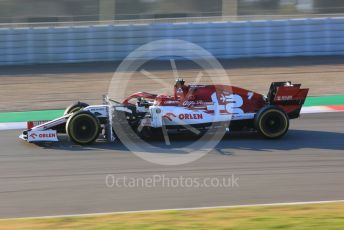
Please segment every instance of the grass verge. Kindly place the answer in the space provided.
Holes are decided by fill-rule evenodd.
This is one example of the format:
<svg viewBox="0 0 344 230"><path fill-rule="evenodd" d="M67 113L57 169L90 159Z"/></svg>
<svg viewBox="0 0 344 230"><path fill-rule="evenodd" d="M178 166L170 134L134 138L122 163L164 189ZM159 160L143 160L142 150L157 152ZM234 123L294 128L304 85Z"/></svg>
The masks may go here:
<svg viewBox="0 0 344 230"><path fill-rule="evenodd" d="M99 230L118 229L187 229L236 229L240 230L255 229L297 229L304 230L308 229L315 230L340 230L344 229L344 202L336 203L313 204L299 205L263 206L250 207L210 209L179 211L169 211L149 212L122 214L114 214L89 217L74 217L35 219L22 219L0 220L0 229L33 229L37 230L44 229L95 229Z"/></svg>

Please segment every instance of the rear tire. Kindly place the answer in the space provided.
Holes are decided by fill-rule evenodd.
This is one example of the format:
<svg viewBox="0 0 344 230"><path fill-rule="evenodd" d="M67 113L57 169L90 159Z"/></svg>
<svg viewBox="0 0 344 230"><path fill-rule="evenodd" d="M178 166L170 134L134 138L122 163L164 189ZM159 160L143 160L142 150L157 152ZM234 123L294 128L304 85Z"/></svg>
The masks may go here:
<svg viewBox="0 0 344 230"><path fill-rule="evenodd" d="M66 124L66 132L72 142L82 145L87 145L92 143L98 138L100 131L100 125L98 120L92 113L85 111L79 111L74 113L69 117L69 118Z"/></svg>
<svg viewBox="0 0 344 230"><path fill-rule="evenodd" d="M289 126L289 120L288 116L284 111L279 108L275 106L268 106L263 108L256 114L255 121L255 127L257 130L259 134L268 139L277 139L285 135L288 130Z"/></svg>
<svg viewBox="0 0 344 230"><path fill-rule="evenodd" d="M79 101L79 102L72 104L66 108L65 112L64 110L64 115L65 115L76 112L84 108L90 106L86 103L82 102Z"/></svg>

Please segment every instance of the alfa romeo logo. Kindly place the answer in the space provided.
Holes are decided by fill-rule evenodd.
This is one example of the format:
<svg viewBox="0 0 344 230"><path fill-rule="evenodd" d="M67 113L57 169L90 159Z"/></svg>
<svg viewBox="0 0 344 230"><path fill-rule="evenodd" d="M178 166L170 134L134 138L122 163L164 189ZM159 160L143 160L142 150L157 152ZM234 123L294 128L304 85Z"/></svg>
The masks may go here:
<svg viewBox="0 0 344 230"><path fill-rule="evenodd" d="M164 39L148 43L138 48L129 54L122 62L117 69L112 78L108 91L109 97L119 100L122 100L129 96L134 88L138 91L142 91L144 84L154 84L158 86L151 93L159 94L161 90L168 90L172 95L173 86L172 82L182 77L179 72L174 57L190 61L199 66L201 70L194 76L193 82L186 82L189 84L198 85L204 77L209 84L213 84L230 85L230 80L222 66L216 58L210 53L201 47L192 43L186 41L173 39ZM120 140L130 151L143 159L156 164L165 165L179 165L192 162L200 158L212 150L221 140L225 133L225 128L212 125L201 137L194 141L189 141L185 146L178 143L173 144L173 142L168 131L166 123L173 121L178 123L180 127L196 135L201 135L200 131L192 126L188 125L185 121L189 119L203 119L202 114L181 113L177 107L169 106L169 111L160 111L162 113L162 135L164 142L159 145L153 144L148 140L141 139L127 122L123 122L121 118L113 122L113 127L116 134ZM145 69L145 64L153 60L162 60L168 60L171 66L170 78L165 79L155 76L154 72L151 72ZM184 92L181 88L176 90L176 94ZM184 103L197 103L193 99ZM231 98L224 96L222 100L231 100ZM142 84L134 83L134 80L138 81L137 77ZM143 129L140 125L137 129Z"/></svg>

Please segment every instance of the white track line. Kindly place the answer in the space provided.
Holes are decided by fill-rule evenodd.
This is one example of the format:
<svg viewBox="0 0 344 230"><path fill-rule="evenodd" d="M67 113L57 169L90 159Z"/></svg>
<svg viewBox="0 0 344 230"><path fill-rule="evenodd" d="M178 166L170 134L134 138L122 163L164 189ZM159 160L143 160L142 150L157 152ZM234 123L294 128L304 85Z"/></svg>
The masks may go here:
<svg viewBox="0 0 344 230"><path fill-rule="evenodd" d="M202 207L186 208L164 209L147 210L131 211L110 212L96 213L80 214L60 215L44 216L30 217L10 218L0 219L0 221L9 220L20 220L41 219L57 218L76 217L92 217L106 215L117 215L126 214L145 213L143 212L149 213L173 211L191 211L196 210L217 209L240 208L250 207L269 206L286 206L297 205L320 204L324 204L333 203L344 202L344 200L330 200L326 201L319 201L297 202L274 203L260 204L239 205L225 206L216 206Z"/></svg>
<svg viewBox="0 0 344 230"><path fill-rule="evenodd" d="M330 106L311 106L307 107L303 107L301 110L301 114L310 114L319 113L336 112L343 112L343 110L339 110L331 109Z"/></svg>
<svg viewBox="0 0 344 230"><path fill-rule="evenodd" d="M0 123L0 130L10 130L23 129L27 127L27 122L10 122L8 123Z"/></svg>

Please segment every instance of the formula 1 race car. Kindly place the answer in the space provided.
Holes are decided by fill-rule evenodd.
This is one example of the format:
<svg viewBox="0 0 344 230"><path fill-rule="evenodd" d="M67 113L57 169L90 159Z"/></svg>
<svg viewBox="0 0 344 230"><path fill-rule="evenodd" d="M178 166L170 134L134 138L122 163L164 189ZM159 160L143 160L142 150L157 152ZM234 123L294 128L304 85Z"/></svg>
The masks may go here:
<svg viewBox="0 0 344 230"><path fill-rule="evenodd" d="M231 131L253 131L268 139L280 138L288 131L290 119L299 118L301 108L307 96L309 89L301 89L301 84L293 84L289 82L272 82L267 96L248 90L233 86L219 85L186 85L184 81L179 79L175 83L173 96L155 94L140 92L133 94L120 103L105 97L102 105L89 105L79 102L68 107L65 111L63 116L51 121L43 122L28 122L28 128L19 137L29 142L58 141L57 133L66 133L72 142L83 145L92 143L102 135L109 141L113 141L118 137L115 125L124 124L142 138L147 138L153 135L158 135L156 131L164 129L168 131L180 131L192 128L200 131L210 129L214 124Z"/></svg>

